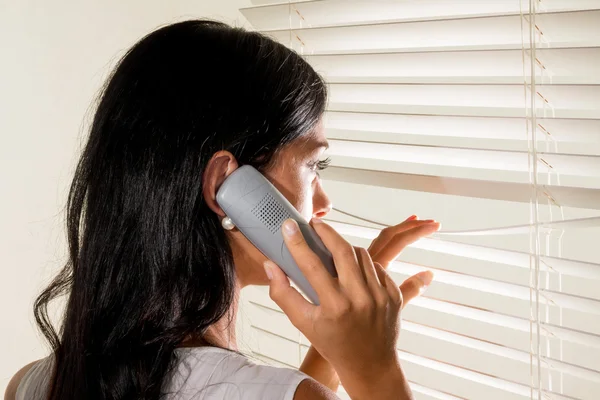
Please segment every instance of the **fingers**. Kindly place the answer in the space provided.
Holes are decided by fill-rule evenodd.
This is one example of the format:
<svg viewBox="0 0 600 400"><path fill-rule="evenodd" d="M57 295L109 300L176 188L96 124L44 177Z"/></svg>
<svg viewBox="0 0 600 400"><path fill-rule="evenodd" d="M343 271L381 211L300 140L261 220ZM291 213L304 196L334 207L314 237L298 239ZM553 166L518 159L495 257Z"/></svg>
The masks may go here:
<svg viewBox="0 0 600 400"><path fill-rule="evenodd" d="M374 262L374 268L382 285L386 290L393 304L398 305L396 306L401 307L403 302L402 292L401 291L391 277L381 265L380 263Z"/></svg>
<svg viewBox="0 0 600 400"><path fill-rule="evenodd" d="M425 221L419 221L417 215L412 215L402 222L394 226L390 226L382 229L379 235L372 243L368 250L371 254L375 251L378 251L392 237L397 234L402 232L415 226L414 222L421 223L428 223Z"/></svg>
<svg viewBox="0 0 600 400"><path fill-rule="evenodd" d="M410 277L406 280L398 288L390 276L386 271L379 263L375 262L374 267L381 283L386 288L391 299L394 303L400 305L402 308L412 300L422 294L431 283L433 279L434 275L431 271L423 271Z"/></svg>
<svg viewBox="0 0 600 400"><path fill-rule="evenodd" d="M297 222L291 219L289 219L284 222L282 230L285 243L292 256L303 274L317 293L321 303L334 294L338 284L323 265L320 259L309 247L300 231ZM333 253L332 248L325 244Z"/></svg>
<svg viewBox="0 0 600 400"><path fill-rule="evenodd" d="M423 293L425 289L429 286L432 281L434 276L431 271L424 271L412 276L403 282L400 286L400 290L402 294L403 300L402 308L409 302L416 297Z"/></svg>
<svg viewBox="0 0 600 400"><path fill-rule="evenodd" d="M439 230L440 224L436 222L416 221L409 221L392 228L400 227L396 230L392 229L386 232L382 231L382 235L375 240L370 250L373 260L380 262L385 269L401 252L404 248L422 238L430 235ZM400 225L406 225L403 227Z"/></svg>
<svg viewBox="0 0 600 400"><path fill-rule="evenodd" d="M380 278L371 258L366 249L357 247L355 249L360 264L362 268L365 280L370 293L370 296L378 300L384 301L384 296L386 291L385 286L381 284Z"/></svg>
<svg viewBox="0 0 600 400"><path fill-rule="evenodd" d="M269 293L274 302L279 306L297 328L305 327L312 320L312 316L315 306L306 300L296 289L291 286L288 278L282 270L277 265L270 261L266 261L264 264L265 271L270 280L269 284L270 288Z"/></svg>
<svg viewBox="0 0 600 400"><path fill-rule="evenodd" d="M349 289L359 291L356 293L364 293L366 286L365 278L357 257L354 247L335 231L332 227L318 219L313 219L311 224L325 245L332 254L336 268L340 285Z"/></svg>
<svg viewBox="0 0 600 400"><path fill-rule="evenodd" d="M418 220L416 216L414 215L402 222L396 225L387 227L381 230L380 234L375 241L374 241L369 249L370 252L377 251L389 241L392 237L398 234L419 226L424 225L435 223L435 221L430 219L426 220Z"/></svg>

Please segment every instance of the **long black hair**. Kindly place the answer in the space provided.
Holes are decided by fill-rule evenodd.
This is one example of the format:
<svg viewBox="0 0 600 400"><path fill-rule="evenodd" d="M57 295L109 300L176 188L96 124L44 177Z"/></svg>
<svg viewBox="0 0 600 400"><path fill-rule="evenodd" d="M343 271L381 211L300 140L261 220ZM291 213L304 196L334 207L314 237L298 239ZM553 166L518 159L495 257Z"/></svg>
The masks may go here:
<svg viewBox="0 0 600 400"><path fill-rule="evenodd" d="M324 112L327 92L323 80L299 55L263 35L212 21L193 20L162 27L143 38L126 53L105 85L70 190L67 209L69 262L35 301L35 318L52 347L55 365L48 396L50 400L83 399L160 399L162 384L174 362L174 349L187 337L201 338L208 327L225 316L233 303L236 284L232 252L218 218L207 206L202 195L202 172L214 152L229 150L241 164L251 164L260 170L270 163L279 148L309 133ZM48 302L64 294L69 295L59 334L52 327L47 312Z"/></svg>

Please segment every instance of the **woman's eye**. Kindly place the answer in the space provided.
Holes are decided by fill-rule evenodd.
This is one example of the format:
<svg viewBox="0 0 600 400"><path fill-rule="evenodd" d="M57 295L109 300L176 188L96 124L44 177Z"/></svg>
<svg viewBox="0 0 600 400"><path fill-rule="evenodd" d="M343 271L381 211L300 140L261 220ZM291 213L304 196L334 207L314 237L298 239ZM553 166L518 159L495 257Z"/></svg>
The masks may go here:
<svg viewBox="0 0 600 400"><path fill-rule="evenodd" d="M309 164L311 169L312 170L316 172L321 171L327 168L331 162L331 160L328 156L328 158L324 160L315 161L315 162Z"/></svg>

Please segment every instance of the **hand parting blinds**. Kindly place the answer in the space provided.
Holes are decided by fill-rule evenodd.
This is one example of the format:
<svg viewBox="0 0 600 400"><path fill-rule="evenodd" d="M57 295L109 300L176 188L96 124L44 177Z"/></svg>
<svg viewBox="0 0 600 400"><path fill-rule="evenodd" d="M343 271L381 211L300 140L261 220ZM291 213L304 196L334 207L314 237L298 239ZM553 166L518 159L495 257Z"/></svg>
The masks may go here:
<svg viewBox="0 0 600 400"><path fill-rule="evenodd" d="M332 165L322 174L325 187L335 206L327 221L355 245L367 247L382 227L398 223L413 214L443 222L442 231L409 247L389 269L398 282L426 268L436 273L435 281L423 296L412 301L403 312L402 329L397 349L417 399L554 400L592 400L600 397L600 0L423 0L371 1L337 0L282 2L256 0L254 6L240 10L254 27L302 54L328 82L330 95L325 125ZM243 295L243 341L253 357L273 365L298 366L309 344L269 298L267 288L248 288Z"/></svg>

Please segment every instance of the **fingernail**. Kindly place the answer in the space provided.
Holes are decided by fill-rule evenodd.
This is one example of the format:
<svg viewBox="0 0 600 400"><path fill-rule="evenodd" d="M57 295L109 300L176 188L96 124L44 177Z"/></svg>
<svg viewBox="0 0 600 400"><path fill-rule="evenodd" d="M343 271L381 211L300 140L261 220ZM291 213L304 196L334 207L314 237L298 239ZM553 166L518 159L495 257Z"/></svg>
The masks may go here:
<svg viewBox="0 0 600 400"><path fill-rule="evenodd" d="M433 281L434 275L431 271L423 271L415 275L423 284L423 289L422 287L421 291L424 291L431 283Z"/></svg>
<svg viewBox="0 0 600 400"><path fill-rule="evenodd" d="M272 280L273 276L272 271L272 262L271 262L268 260L263 263L263 266L265 270L265 272L269 280Z"/></svg>
<svg viewBox="0 0 600 400"><path fill-rule="evenodd" d="M284 223L283 225L283 229L286 235L291 236L295 234L298 230L298 226L296 222L295 221L291 219L287 219Z"/></svg>
<svg viewBox="0 0 600 400"><path fill-rule="evenodd" d="M324 222L319 218L312 218L312 223L319 224Z"/></svg>
<svg viewBox="0 0 600 400"><path fill-rule="evenodd" d="M407 218L409 219L406 220L414 220L418 218L417 215L413 215Z"/></svg>

